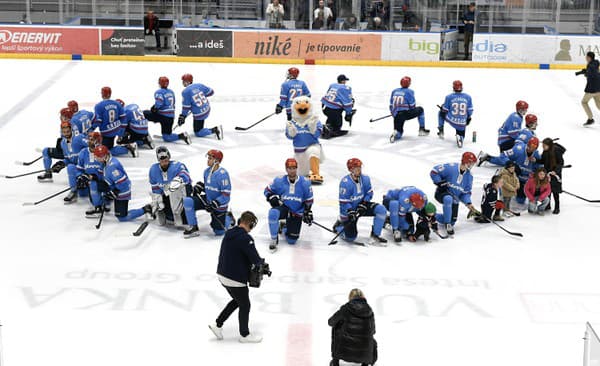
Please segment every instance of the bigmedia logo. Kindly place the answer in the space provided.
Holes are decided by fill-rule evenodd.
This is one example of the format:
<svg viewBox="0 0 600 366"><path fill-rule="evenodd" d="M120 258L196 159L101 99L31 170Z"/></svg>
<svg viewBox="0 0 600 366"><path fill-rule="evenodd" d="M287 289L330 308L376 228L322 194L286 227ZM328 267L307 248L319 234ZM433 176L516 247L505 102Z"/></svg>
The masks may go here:
<svg viewBox="0 0 600 366"><path fill-rule="evenodd" d="M414 51L420 52L424 52L431 55L439 54L440 46L439 42L434 41L432 42L428 42L425 40L413 40L413 38L409 38L409 50Z"/></svg>
<svg viewBox="0 0 600 366"><path fill-rule="evenodd" d="M0 45L7 43L24 44L58 44L62 36L62 32L30 32L26 31L22 32L12 32L8 30L0 30Z"/></svg>
<svg viewBox="0 0 600 366"><path fill-rule="evenodd" d="M484 40L484 41L473 44L473 60L482 61L503 61L508 59L506 53L508 50L508 45L504 43L496 41L488 40Z"/></svg>

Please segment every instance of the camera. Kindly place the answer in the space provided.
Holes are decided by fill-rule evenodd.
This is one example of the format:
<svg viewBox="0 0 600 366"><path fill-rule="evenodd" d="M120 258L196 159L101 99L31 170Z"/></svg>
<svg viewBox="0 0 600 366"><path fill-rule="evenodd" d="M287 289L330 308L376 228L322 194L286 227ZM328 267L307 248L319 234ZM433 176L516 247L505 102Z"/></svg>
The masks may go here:
<svg viewBox="0 0 600 366"><path fill-rule="evenodd" d="M586 70L584 69L581 70L576 72L575 73L576 76L583 75L586 73Z"/></svg>
<svg viewBox="0 0 600 366"><path fill-rule="evenodd" d="M250 269L249 280L249 286L257 288L260 287L262 280L264 275L271 276L272 272L270 271L269 264L264 262L256 266L253 263Z"/></svg>

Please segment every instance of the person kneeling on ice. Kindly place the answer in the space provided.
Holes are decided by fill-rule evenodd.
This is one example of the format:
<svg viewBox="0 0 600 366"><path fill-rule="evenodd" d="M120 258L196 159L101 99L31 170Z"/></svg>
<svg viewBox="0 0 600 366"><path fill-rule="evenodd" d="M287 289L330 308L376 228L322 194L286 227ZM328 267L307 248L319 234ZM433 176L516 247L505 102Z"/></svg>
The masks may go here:
<svg viewBox="0 0 600 366"><path fill-rule="evenodd" d="M286 137L293 140L293 144L296 160L298 163L298 174L302 176L307 176L313 184L322 184L323 178L320 174L320 163L323 157L322 148L319 139L323 130L323 127L317 116L313 114L312 102L309 97L302 96L294 99L291 106L292 110L292 120L287 122L286 133Z"/></svg>
<svg viewBox="0 0 600 366"><path fill-rule="evenodd" d="M390 221L393 231L393 238L396 243L400 243L403 236L412 242L416 241L414 233L414 223L412 213L423 209L427 202L427 197L423 191L413 186L408 186L398 189L389 190L383 197L383 204L390 213Z"/></svg>
<svg viewBox="0 0 600 366"><path fill-rule="evenodd" d="M223 136L223 130L221 125L209 129L204 127L205 120L209 117L211 109L208 97L214 96L214 89L200 83L193 83L193 75L185 73L182 77L182 82L184 89L182 92L182 110L177 122L179 126L183 125L188 114L193 114L193 128L195 136L199 137L203 137L214 134L218 140L222 140ZM190 143L189 139L184 139L186 143Z"/></svg>
<svg viewBox="0 0 600 366"><path fill-rule="evenodd" d="M275 178L272 183L265 188L264 193L265 197L272 207L268 213L268 219L271 242L268 248L273 251L276 250L279 240L278 236L279 232L283 232L287 240L288 244L295 244L299 237L302 222L311 225L313 220L313 215L311 209L313 202L313 194L310 182L303 176L297 174L298 166L298 162L292 158L288 158L285 163L285 167L287 175Z"/></svg>
<svg viewBox="0 0 600 366"><path fill-rule="evenodd" d="M121 163L116 158L112 157L107 147L101 144L94 149L94 154L95 158L101 165L101 172L104 180L98 183L98 191L103 194L105 202L113 199L115 215L120 222L130 221L141 216L145 213L151 214L152 208L150 204L143 206L143 208L128 210L128 203L131 198L131 183Z"/></svg>
<svg viewBox="0 0 600 366"><path fill-rule="evenodd" d="M473 178L470 171L477 161L476 156L471 152L464 152L462 156L460 164L454 163L441 164L434 166L430 174L431 179L436 186L435 199L439 202L443 204L443 214L437 216L437 220L444 224L448 235L454 235L454 226L458 216L459 200L463 202L476 217L481 213L475 209L471 201L471 194Z"/></svg>
<svg viewBox="0 0 600 366"><path fill-rule="evenodd" d="M151 137L148 133L148 121L137 104L133 104L125 105L125 102L121 99L115 99L124 109L125 113L125 117L122 122L122 126L124 129L123 135L117 138L117 143L121 145L133 143L136 143L138 147L145 145L150 149L154 150L154 143Z"/></svg>
<svg viewBox="0 0 600 366"><path fill-rule="evenodd" d="M101 145L102 138L100 132L91 132L88 136L88 148L80 151L78 155L77 170L78 175L76 181L78 190L83 190L88 192L90 202L93 207L85 211L86 217L91 218L99 217L103 209L108 213L110 208L103 206L103 198L98 189L102 175L102 164L95 159L94 152L95 148Z"/></svg>
<svg viewBox="0 0 600 366"><path fill-rule="evenodd" d="M204 182L198 181L193 188L193 195L183 199L188 228L184 232L184 237L187 238L198 236L199 232L195 211L202 210L206 210L211 216L210 225L215 235L219 236L224 234L227 228L234 224L233 215L227 211L231 193L231 183L228 172L220 165L223 159L223 153L219 150L211 149L206 153L207 161L207 167L204 172Z"/></svg>
<svg viewBox="0 0 600 366"><path fill-rule="evenodd" d="M528 212L532 214L544 215L545 208L550 202L550 197L551 189L549 177L546 173L546 171L543 167L539 167L530 177L525 186L524 191L529 201Z"/></svg>
<svg viewBox="0 0 600 366"><path fill-rule="evenodd" d="M446 96L445 100L439 111L438 118L438 132L437 134L440 139L444 139L444 123L447 123L455 129L456 133L456 143L459 148L463 147L466 128L470 123L473 110L473 106L471 96L463 92L463 85L460 80L456 80L452 83L453 93Z"/></svg>
<svg viewBox="0 0 600 366"><path fill-rule="evenodd" d="M350 173L341 179L339 187L339 200L340 216L334 225L334 231L343 232L341 236L345 241L352 242L358 237L357 226L357 219L364 216L374 217L373 224L370 236L369 244L386 246L387 240L380 237L387 213L384 206L371 201L373 196L373 191L369 176L362 175L362 162L356 158L352 158L347 161L347 167Z"/></svg>
<svg viewBox="0 0 600 366"><path fill-rule="evenodd" d="M172 223L176 226L182 226L187 224L183 203L184 198L190 196L192 191L192 181L187 167L182 163L177 161L171 160L171 155L167 147L163 146L159 146L156 150L156 155L158 162L151 166L149 172L149 180L152 190L152 203L153 215L157 215L159 225L163 226L168 223Z"/></svg>
<svg viewBox="0 0 600 366"><path fill-rule="evenodd" d="M481 206L481 215L475 217L475 221L479 223L489 223L492 221L505 221L501 214L502 210L505 208L502 196L503 180L500 175L494 175L489 183L486 183L483 188L483 192Z"/></svg>
<svg viewBox="0 0 600 366"><path fill-rule="evenodd" d="M406 76L401 79L400 83L401 87L393 90L390 97L389 108L391 114L394 118L394 131L390 138L391 143L402 138L404 130L404 124L406 120L417 118L419 125L419 136L427 136L430 131L425 128L425 124L424 109L416 104L415 98L413 90L409 88L411 84L411 78Z"/></svg>
<svg viewBox="0 0 600 366"><path fill-rule="evenodd" d="M436 218L436 208L434 204L430 202L428 202L423 209L417 212L418 217L417 221L416 228L414 235L416 241L422 234L426 242L430 242L430 235L431 231L438 232L438 226Z"/></svg>
<svg viewBox="0 0 600 366"><path fill-rule="evenodd" d="M377 343L374 337L376 331L374 315L363 293L360 289L352 289L348 297L349 301L345 304L335 313L328 319L328 325L332 327L332 343L331 347L332 355L330 366L339 366L341 360L348 362L361 363L361 366L374 365L378 358L377 349Z"/></svg>
<svg viewBox="0 0 600 366"><path fill-rule="evenodd" d="M57 138L55 147L46 147L42 149L43 163L45 172L37 177L38 181L43 183L48 182L53 182L52 173L58 173L65 168L64 159L64 155L62 149L62 141L64 137L61 127L61 136ZM60 111L60 117L61 125L65 122L70 123L73 112L68 108L62 108ZM56 163L52 164L52 159L58 159ZM71 130L73 134L73 128L71 125Z"/></svg>

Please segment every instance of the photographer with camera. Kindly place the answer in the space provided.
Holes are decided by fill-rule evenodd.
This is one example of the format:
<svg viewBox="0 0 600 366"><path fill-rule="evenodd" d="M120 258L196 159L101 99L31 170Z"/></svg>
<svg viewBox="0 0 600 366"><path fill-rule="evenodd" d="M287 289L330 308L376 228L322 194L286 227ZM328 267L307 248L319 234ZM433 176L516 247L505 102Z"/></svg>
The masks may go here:
<svg viewBox="0 0 600 366"><path fill-rule="evenodd" d="M262 336L250 334L248 327L250 304L248 284L250 281L250 286L258 287L263 274L271 275L268 266L259 255L254 244L254 239L248 234L256 225L258 220L254 213L245 210L241 216L236 226L226 232L221 245L217 271L218 279L232 298L216 319L216 323L209 325L209 327L219 341L223 339L222 327L224 323L235 310L239 308L239 331L241 336L238 342L245 343L258 343L262 341Z"/></svg>
<svg viewBox="0 0 600 366"><path fill-rule="evenodd" d="M585 93L581 101L582 106L586 113L588 118L584 125L585 126L591 126L594 122L592 111L588 105L590 99L594 99L597 108L600 110L600 77L599 64L598 60L595 60L595 53L590 51L586 55L587 68L575 73L576 76L581 75L585 75L587 81L585 89Z"/></svg>

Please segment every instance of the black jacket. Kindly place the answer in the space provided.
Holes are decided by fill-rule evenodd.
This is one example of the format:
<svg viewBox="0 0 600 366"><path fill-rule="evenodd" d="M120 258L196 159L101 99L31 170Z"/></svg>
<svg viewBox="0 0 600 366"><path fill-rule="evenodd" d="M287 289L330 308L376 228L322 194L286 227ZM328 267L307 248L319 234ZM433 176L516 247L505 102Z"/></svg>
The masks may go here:
<svg viewBox="0 0 600 366"><path fill-rule="evenodd" d="M466 9L463 14L462 18L463 22L471 21L475 21L476 15L475 11L469 11L469 9ZM473 33L474 33L474 29L475 25L470 23L464 23L464 32Z"/></svg>
<svg viewBox="0 0 600 366"><path fill-rule="evenodd" d="M589 62L585 70L585 75L587 79L585 90L586 93L593 93L600 92L600 73L599 68L600 64L599 61L595 59Z"/></svg>
<svg viewBox="0 0 600 366"><path fill-rule="evenodd" d="M247 283L251 264L257 265L263 262L258 253L255 247L253 238L241 227L237 226L226 232L221 244L217 273L229 279L243 283Z"/></svg>
<svg viewBox="0 0 600 366"><path fill-rule="evenodd" d="M372 310L365 299L355 299L343 305L328 321L328 325L332 326L332 358L342 360L349 362L374 364L377 358L376 342L373 336L375 333L375 324L374 315Z"/></svg>
<svg viewBox="0 0 600 366"><path fill-rule="evenodd" d="M554 151L547 150L543 152L541 158L541 162L544 166L545 170L548 172L554 171L562 178L562 169L564 165L564 160L563 155L566 151L565 147L557 143L554 143ZM553 167L550 159L553 152L555 160L555 165Z"/></svg>

